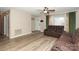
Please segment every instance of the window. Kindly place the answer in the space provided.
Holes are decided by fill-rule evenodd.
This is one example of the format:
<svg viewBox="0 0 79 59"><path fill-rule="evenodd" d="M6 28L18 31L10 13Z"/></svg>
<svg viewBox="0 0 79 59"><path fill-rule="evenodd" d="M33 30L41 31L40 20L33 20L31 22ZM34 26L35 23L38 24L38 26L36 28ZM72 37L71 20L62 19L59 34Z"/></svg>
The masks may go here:
<svg viewBox="0 0 79 59"><path fill-rule="evenodd" d="M65 22L64 16L55 16L54 19L54 25L60 25L64 26Z"/></svg>

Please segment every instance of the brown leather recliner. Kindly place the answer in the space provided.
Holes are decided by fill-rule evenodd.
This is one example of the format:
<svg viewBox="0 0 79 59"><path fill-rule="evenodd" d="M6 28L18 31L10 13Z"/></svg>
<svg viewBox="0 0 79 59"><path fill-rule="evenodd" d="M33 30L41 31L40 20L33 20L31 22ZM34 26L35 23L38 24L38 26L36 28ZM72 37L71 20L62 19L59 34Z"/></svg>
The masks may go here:
<svg viewBox="0 0 79 59"><path fill-rule="evenodd" d="M44 35L50 36L58 38L60 37L64 30L64 26L61 26L51 25L49 26L48 27L48 28L44 30Z"/></svg>

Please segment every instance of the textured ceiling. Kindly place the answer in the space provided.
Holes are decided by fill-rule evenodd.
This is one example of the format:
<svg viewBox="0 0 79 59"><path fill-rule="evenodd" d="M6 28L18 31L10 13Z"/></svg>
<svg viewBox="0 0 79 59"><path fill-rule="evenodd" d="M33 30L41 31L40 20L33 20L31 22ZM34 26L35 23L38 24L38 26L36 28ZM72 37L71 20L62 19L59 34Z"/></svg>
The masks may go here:
<svg viewBox="0 0 79 59"><path fill-rule="evenodd" d="M39 16L41 11L45 8L43 7L14 7L14 8L26 11L32 14L32 15ZM61 12L68 12L77 11L75 10L79 9L79 7L48 7L50 10L55 9L56 11L55 10L56 13ZM0 11L5 11L10 9L10 7L6 8L8 7L2 7L4 8L0 7Z"/></svg>
<svg viewBox="0 0 79 59"><path fill-rule="evenodd" d="M21 8L16 8L19 9L24 10L31 13L31 14L36 16L40 15L40 12L45 8L43 7L19 7ZM55 9L56 11L55 10L56 13L63 12L61 13L65 12L68 12L77 11L75 10L79 9L79 7L47 7L51 10Z"/></svg>

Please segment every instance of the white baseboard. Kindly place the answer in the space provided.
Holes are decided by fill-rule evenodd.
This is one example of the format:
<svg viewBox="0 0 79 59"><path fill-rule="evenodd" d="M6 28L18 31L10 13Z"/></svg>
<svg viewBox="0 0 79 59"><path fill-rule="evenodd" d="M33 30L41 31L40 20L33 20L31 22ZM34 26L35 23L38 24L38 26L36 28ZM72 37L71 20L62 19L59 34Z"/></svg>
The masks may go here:
<svg viewBox="0 0 79 59"><path fill-rule="evenodd" d="M30 33L27 33L15 36L11 36L10 39L11 39L22 36L27 35L32 33L33 32L28 32Z"/></svg>

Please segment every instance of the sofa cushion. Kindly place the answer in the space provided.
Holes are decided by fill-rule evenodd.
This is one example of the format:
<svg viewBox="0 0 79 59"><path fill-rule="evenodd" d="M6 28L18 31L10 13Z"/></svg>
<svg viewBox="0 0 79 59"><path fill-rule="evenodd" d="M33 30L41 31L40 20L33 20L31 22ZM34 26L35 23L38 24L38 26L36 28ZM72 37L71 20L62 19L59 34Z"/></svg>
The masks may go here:
<svg viewBox="0 0 79 59"><path fill-rule="evenodd" d="M72 39L70 33L64 32L62 36L58 39L54 46L52 50L55 49L53 50L58 49L60 50L58 51L73 51L74 49L74 45L72 43Z"/></svg>
<svg viewBox="0 0 79 59"><path fill-rule="evenodd" d="M59 41L58 43L57 41L57 45L56 43L52 49L59 51L74 51L75 49L74 50L74 45L72 43L62 42L64 41Z"/></svg>
<svg viewBox="0 0 79 59"><path fill-rule="evenodd" d="M61 41L72 43L72 34L68 32L65 32L65 30L59 39Z"/></svg>

